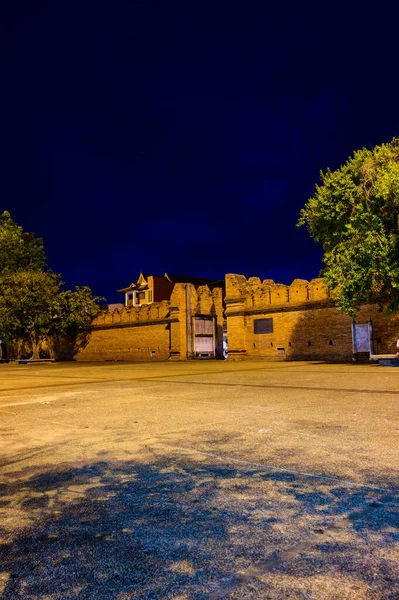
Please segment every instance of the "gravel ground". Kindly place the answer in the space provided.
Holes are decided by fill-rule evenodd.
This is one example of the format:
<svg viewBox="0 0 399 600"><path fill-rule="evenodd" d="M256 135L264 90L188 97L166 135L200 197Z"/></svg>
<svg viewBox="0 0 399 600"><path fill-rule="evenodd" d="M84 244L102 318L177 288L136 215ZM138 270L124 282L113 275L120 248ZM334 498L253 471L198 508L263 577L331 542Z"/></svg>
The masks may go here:
<svg viewBox="0 0 399 600"><path fill-rule="evenodd" d="M399 600L399 524L398 505L399 369L369 365L339 365L310 363L228 362L199 362L195 363L0 365L0 594L3 599L108 599L112 600L145 599L201 600L210 599L387 599Z"/></svg>

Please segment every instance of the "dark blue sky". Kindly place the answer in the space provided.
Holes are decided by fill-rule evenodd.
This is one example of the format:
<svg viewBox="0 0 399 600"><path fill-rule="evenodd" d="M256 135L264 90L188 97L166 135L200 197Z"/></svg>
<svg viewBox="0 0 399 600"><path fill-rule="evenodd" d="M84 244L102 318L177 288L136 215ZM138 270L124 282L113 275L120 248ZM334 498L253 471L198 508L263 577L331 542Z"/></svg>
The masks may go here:
<svg viewBox="0 0 399 600"><path fill-rule="evenodd" d="M321 251L304 230L295 227L301 207L312 194L321 169L339 167L356 148L375 145L399 135L397 23L398 11L376 4L370 14L364 3L241 3L236 9L231 2L77 2L12 2L1 20L1 210L7 209L24 228L43 236L50 266L62 274L68 286L87 284L110 301L119 300L116 289L128 285L142 271L161 273L167 272L219 278L229 271L289 283L296 277L313 278L321 268Z"/></svg>

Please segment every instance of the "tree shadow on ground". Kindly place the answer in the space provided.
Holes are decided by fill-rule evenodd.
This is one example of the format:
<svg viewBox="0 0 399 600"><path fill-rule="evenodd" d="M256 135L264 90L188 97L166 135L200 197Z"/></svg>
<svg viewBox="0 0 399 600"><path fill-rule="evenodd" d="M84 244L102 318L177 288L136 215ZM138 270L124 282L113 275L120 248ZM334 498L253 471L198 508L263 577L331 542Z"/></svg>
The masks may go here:
<svg viewBox="0 0 399 600"><path fill-rule="evenodd" d="M126 461L104 460L92 464L55 469L52 465L22 469L9 475L9 483L1 487L3 526L0 561L4 584L3 600L50 598L55 600L106 598L110 600L174 598L200 600L208 598L310 598L311 580L321 576L339 581L341 599L353 597L353 590L367 585L372 597L390 598L399 573L392 554L399 539L399 524L395 512L397 497L393 493L312 480L287 473L227 465L217 461L200 461L177 453L171 457L153 455ZM21 517L25 524L18 526Z"/></svg>

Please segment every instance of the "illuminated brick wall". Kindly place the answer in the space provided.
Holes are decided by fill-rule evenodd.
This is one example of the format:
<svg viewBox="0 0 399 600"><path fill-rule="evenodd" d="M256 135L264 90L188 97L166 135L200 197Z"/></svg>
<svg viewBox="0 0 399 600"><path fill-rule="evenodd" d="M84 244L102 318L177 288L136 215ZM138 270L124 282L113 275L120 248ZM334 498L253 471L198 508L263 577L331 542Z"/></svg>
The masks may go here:
<svg viewBox="0 0 399 600"><path fill-rule="evenodd" d="M252 358L267 358L345 360L351 360L353 356L351 326L351 319L334 306L323 279L318 278L309 282L297 279L289 286L274 283L271 279L261 282L259 278L254 277L247 279L241 275L228 274L226 278L226 310L229 352L229 359ZM399 316L385 316L373 306L364 305L356 318L356 323L367 323L371 317L373 325L374 341L374 352L379 353L395 353L395 343L399 333Z"/></svg>
<svg viewBox="0 0 399 600"><path fill-rule="evenodd" d="M189 319L199 314L207 314L215 316L217 320L217 328L218 346L221 352L222 344L223 302L221 287L211 290L206 286L201 286L196 290L193 285L175 284L170 300L134 307L125 307L101 313L93 323L93 330L85 347L81 349L75 357L77 361L106 360L136 360L140 361L153 360L185 360L190 357L190 345L187 341L187 313Z"/></svg>

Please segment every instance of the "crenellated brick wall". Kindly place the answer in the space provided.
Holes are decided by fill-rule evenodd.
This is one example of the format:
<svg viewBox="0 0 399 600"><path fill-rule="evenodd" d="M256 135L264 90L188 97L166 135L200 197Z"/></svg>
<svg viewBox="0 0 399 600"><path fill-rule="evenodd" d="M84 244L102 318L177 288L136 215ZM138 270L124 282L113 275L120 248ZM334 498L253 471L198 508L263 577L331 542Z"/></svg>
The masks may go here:
<svg viewBox="0 0 399 600"><path fill-rule="evenodd" d="M99 360L132 360L136 361L155 360L185 360L192 357L190 321L197 314L208 314L216 317L217 331L217 343L219 354L222 349L223 300L221 287L210 290L207 286L202 286L197 289L191 284L175 284L170 300L134 307L125 307L101 313L93 323L93 329L89 337L75 356L76 360L94 361Z"/></svg>
<svg viewBox="0 0 399 600"><path fill-rule="evenodd" d="M351 319L336 307L322 278L309 281L297 279L289 286L253 277L247 279L243 275L227 274L224 293L223 288L195 287L190 284L175 284L170 300L134 307L130 306L102 312L94 321L91 334L84 339L74 356L73 345L62 340L50 341L42 347L51 350L57 359L71 359L73 355L77 361L128 361L189 360L194 357L194 320L196 316L211 316L215 318L216 332L216 356L222 358L224 317L227 322L229 360L250 358L316 360L351 360L353 355ZM388 316L378 311L375 306L364 305L355 320L359 324L372 321L374 337L374 352L380 354L396 352L396 340L399 336L399 314ZM14 358L30 351L22 343L7 347L7 358Z"/></svg>
<svg viewBox="0 0 399 600"><path fill-rule="evenodd" d="M309 281L297 279L289 286L274 283L271 279L262 281L256 277L252 277L247 280L243 275L229 274L226 277L226 311L229 352L229 359L254 358L267 358L345 360L351 360L353 355L352 344L351 319L336 307L330 297L324 280L320 278ZM399 316L387 316L381 313L373 306L366 305L361 308L355 323L366 323L371 319L373 324L374 340L374 353L388 353L395 352L395 343L399 333ZM259 319L272 319L266 325L273 330L266 333L255 333L255 322Z"/></svg>

